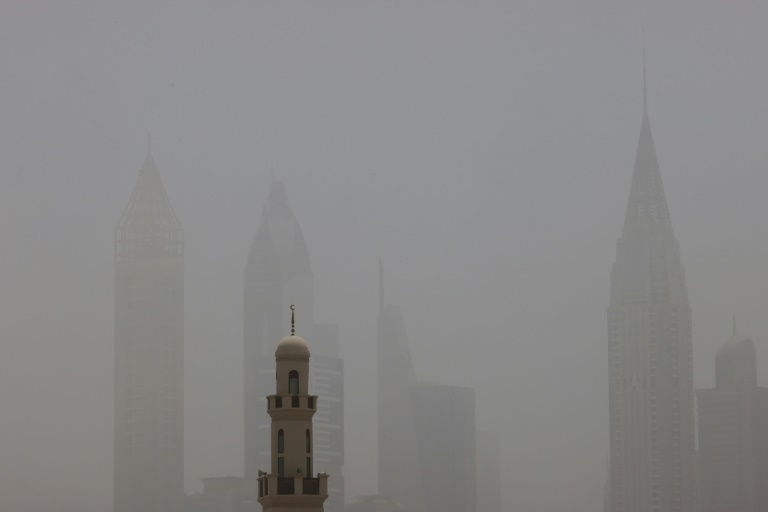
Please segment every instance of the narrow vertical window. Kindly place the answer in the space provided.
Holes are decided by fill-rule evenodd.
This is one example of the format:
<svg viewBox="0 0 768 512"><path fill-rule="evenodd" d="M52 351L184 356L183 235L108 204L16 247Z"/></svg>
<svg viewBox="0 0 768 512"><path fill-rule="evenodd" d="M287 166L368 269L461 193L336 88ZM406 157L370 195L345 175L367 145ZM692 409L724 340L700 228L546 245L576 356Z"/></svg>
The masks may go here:
<svg viewBox="0 0 768 512"><path fill-rule="evenodd" d="M278 457L278 475L279 477L283 477L285 476L284 471L284 457Z"/></svg>
<svg viewBox="0 0 768 512"><path fill-rule="evenodd" d="M289 374L289 394L294 395L299 395L299 376L297 370L292 370Z"/></svg>
<svg viewBox="0 0 768 512"><path fill-rule="evenodd" d="M311 457L307 456L306 458L307 474L307 478L311 478L312 476L312 468Z"/></svg>
<svg viewBox="0 0 768 512"><path fill-rule="evenodd" d="M306 453L311 453L311 436L310 431L308 428L306 431L305 440L306 450L305 448Z"/></svg>
<svg viewBox="0 0 768 512"><path fill-rule="evenodd" d="M281 428L278 433L277 442L277 452L280 453L284 453L284 432Z"/></svg>

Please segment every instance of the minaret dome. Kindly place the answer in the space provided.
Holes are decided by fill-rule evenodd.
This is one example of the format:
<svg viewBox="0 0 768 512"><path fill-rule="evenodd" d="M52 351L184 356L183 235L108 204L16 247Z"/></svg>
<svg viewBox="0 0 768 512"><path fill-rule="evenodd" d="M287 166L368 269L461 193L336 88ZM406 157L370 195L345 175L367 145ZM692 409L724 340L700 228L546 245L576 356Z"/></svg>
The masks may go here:
<svg viewBox="0 0 768 512"><path fill-rule="evenodd" d="M298 357L309 358L310 354L308 346L305 340L298 336L287 336L281 340L277 347L275 354L277 359L288 357Z"/></svg>

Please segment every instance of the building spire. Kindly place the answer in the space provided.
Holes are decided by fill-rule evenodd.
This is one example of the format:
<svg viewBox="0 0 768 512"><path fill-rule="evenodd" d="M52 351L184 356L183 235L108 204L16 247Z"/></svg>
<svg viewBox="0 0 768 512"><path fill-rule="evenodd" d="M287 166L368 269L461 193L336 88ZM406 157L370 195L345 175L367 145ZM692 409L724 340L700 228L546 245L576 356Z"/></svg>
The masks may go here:
<svg viewBox="0 0 768 512"><path fill-rule="evenodd" d="M643 60L643 111L644 115L647 115L647 92L646 69L646 59L645 36L645 30L643 27L642 34L642 38Z"/></svg>
<svg viewBox="0 0 768 512"><path fill-rule="evenodd" d="M295 309L295 305L291 304L293 305L290 305L291 315L291 336L295 336L295 313L294 315Z"/></svg>
<svg viewBox="0 0 768 512"><path fill-rule="evenodd" d="M384 270L382 260L380 256L378 261L379 265L379 315L382 315L384 310L384 280L383 276Z"/></svg>
<svg viewBox="0 0 768 512"><path fill-rule="evenodd" d="M732 332L733 336L736 336L736 318L734 314L732 321Z"/></svg>
<svg viewBox="0 0 768 512"><path fill-rule="evenodd" d="M659 166L647 113L647 97L644 31L643 33L643 114L628 205L625 220L625 230L631 226L643 224L648 225L663 225L671 227L668 208L662 182Z"/></svg>

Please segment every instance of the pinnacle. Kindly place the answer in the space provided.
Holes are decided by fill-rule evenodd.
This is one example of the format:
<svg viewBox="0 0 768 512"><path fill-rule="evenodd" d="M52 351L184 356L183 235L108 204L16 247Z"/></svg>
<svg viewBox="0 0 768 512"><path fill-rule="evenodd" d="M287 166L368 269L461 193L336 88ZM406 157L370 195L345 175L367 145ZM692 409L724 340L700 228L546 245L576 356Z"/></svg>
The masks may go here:
<svg viewBox="0 0 768 512"><path fill-rule="evenodd" d="M151 152L148 152L127 206L118 224L118 228L131 229L139 229L147 227L162 227L175 230L180 230L181 226L174 212L167 195L153 158Z"/></svg>
<svg viewBox="0 0 768 512"><path fill-rule="evenodd" d="M647 113L644 113L642 122L625 221L625 231L629 226L638 225L644 225L671 226L671 223L659 166Z"/></svg>

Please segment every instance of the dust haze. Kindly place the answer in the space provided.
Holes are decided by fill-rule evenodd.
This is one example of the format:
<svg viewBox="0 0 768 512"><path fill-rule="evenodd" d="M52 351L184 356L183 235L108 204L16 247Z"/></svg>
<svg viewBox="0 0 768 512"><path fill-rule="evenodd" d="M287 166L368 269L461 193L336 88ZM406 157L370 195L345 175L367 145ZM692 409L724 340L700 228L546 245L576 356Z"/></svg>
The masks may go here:
<svg viewBox="0 0 768 512"><path fill-rule="evenodd" d="M246 260L273 179L280 181L305 238L314 274L315 321L338 324L345 385L346 498L377 493L376 342L379 307L378 260L383 260L386 302L400 307L418 380L475 388L476 428L499 433L503 511L601 510L609 450L606 320L610 274L623 224L642 115L642 32L645 28L649 117L690 298L696 388L714 386L714 354L731 334L732 317L757 346L758 383L768 386L768 206L768 131L767 6L708 2L610 4L602 2L187 2L7 1L0 8L0 240L0 508L17 512L111 510L113 461L114 231L150 147L172 205L184 228L185 491L199 492L203 476L243 475L243 278Z"/></svg>

